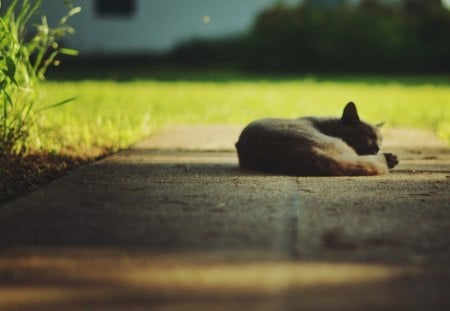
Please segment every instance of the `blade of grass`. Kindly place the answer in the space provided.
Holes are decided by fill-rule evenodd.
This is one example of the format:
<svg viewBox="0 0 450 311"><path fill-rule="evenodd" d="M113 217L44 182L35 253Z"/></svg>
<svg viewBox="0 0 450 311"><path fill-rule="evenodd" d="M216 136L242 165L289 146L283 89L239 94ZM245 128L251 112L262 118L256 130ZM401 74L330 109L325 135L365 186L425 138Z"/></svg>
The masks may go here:
<svg viewBox="0 0 450 311"><path fill-rule="evenodd" d="M73 98L66 99L62 101L37 109L36 112L40 112L45 110L54 108L65 105L66 104L75 100L76 100L77 97L71 97Z"/></svg>

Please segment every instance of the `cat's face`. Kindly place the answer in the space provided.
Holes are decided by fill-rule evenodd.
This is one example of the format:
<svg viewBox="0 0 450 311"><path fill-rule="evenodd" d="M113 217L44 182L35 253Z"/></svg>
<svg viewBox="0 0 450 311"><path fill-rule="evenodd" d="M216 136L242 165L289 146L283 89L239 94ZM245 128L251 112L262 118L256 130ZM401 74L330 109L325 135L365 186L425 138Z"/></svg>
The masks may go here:
<svg viewBox="0 0 450 311"><path fill-rule="evenodd" d="M360 155L365 155L376 154L379 152L381 143L381 136L377 128L361 121L356 124L352 125L343 125L341 133L341 138L350 146Z"/></svg>
<svg viewBox="0 0 450 311"><path fill-rule="evenodd" d="M365 155L376 154L379 152L381 143L381 136L377 127L371 125L361 121L357 113L356 106L352 102L348 103L344 109L343 115L340 121L341 123L340 137L360 155Z"/></svg>

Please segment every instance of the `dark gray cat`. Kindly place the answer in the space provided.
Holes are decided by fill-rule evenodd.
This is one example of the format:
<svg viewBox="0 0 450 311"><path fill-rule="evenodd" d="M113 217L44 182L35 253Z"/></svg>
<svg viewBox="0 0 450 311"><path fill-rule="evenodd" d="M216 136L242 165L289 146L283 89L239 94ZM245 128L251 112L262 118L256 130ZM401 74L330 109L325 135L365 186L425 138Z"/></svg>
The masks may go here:
<svg viewBox="0 0 450 311"><path fill-rule="evenodd" d="M243 130L236 145L240 166L245 169L302 176L345 176L378 175L387 173L399 163L396 155L389 153L379 153L381 138L377 127L366 123L360 120L354 103L350 102L345 107L341 118L324 118L308 117L296 119L263 119L252 122Z"/></svg>

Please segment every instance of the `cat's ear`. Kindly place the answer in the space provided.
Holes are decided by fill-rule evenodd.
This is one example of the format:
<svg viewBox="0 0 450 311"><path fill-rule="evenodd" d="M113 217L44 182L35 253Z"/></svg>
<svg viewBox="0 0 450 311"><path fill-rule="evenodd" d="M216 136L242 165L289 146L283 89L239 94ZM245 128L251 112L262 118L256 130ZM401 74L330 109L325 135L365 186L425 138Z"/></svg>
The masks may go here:
<svg viewBox="0 0 450 311"><path fill-rule="evenodd" d="M385 122L383 122L376 124L375 127L380 128L384 126Z"/></svg>
<svg viewBox="0 0 450 311"><path fill-rule="evenodd" d="M345 107L343 111L343 114L341 120L342 120L344 124L354 124L360 121L355 104L353 102L349 102Z"/></svg>

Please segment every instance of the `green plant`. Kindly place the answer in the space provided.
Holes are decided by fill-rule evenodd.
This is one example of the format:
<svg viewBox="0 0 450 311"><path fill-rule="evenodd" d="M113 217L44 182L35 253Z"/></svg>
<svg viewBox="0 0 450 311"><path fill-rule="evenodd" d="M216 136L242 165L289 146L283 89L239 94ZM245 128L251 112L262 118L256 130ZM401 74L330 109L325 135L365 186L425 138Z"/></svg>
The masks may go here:
<svg viewBox="0 0 450 311"><path fill-rule="evenodd" d="M18 0L13 0L0 17L0 147L0 156L8 156L14 154L23 154L26 150L26 143L35 119L35 114L41 111L64 104L74 99L73 98L49 105L39 109L35 108L37 89L40 83L44 78L47 68L53 64L58 64L56 58L59 54L76 55L77 51L58 46L58 39L74 32L73 28L67 24L68 19L81 11L80 7L74 7L69 2L65 1L68 6L68 13L61 18L57 26L53 28L49 27L46 17L42 16L39 24L35 25L33 33L29 30L30 22L36 15L42 3L42 0L22 0L20 6Z"/></svg>

